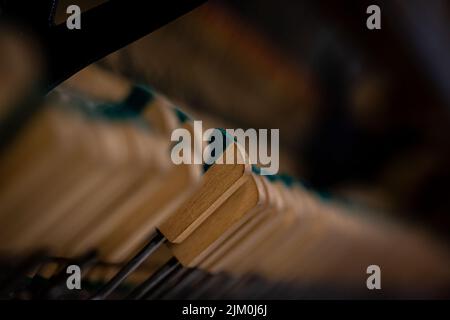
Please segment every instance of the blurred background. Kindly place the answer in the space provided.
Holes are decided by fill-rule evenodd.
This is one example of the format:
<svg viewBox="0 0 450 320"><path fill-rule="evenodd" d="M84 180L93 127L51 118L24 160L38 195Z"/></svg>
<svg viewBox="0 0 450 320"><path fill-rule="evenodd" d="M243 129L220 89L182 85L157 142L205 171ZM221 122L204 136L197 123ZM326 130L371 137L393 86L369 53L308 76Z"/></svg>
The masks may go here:
<svg viewBox="0 0 450 320"><path fill-rule="evenodd" d="M196 111L212 116L235 127L252 128L280 128L283 170L295 175L316 189L349 199L353 202L372 207L438 232L441 236L448 236L450 228L450 79L450 1L441 0L383 1L330 1L212 0L201 7L101 61L102 65L136 80L152 84L162 92L187 104ZM372 3L381 7L382 30L367 30L366 25L366 9Z"/></svg>
<svg viewBox="0 0 450 320"><path fill-rule="evenodd" d="M100 65L135 81L148 84L185 106L188 110L223 126L249 128L279 128L281 133L282 170L299 178L314 189L348 199L354 203L373 208L428 229L448 238L450 226L450 82L450 0L336 1L209 0L206 4L149 35L99 61ZM41 49L33 37L33 31L18 28L2 22L0 37L2 45L0 65L2 144L9 142L11 128L17 127L18 111L10 107L20 105L42 78ZM381 7L381 30L367 30L366 25L366 7L375 3ZM64 22L67 15L64 9L74 1L62 0L55 10L55 22ZM80 1L75 1L84 11L106 1ZM33 11L22 15L33 17Z"/></svg>
<svg viewBox="0 0 450 320"><path fill-rule="evenodd" d="M67 81L44 97L38 95L46 74L45 49L36 34L46 27L47 20L35 29L0 19L0 141L3 152L35 111L45 104L58 104L72 106L84 99L83 112L92 105L102 107L94 94L103 92L101 72L107 70L120 76L113 83L124 92L107 92L112 96L126 97L132 84L139 83L151 86L193 117L215 127L280 129L280 171L297 178L323 203L330 197L344 201L346 208L363 208L357 212L379 213L403 225L412 225L437 238L443 244L450 245L450 49L450 0L370 0L307 0L211 0L203 5L152 33L94 63L101 71L82 73L71 82L94 93L91 100L85 96L68 97L71 81ZM4 215L0 237L21 244L19 234L31 244L52 232L64 238L65 232L58 229L58 219L47 221L48 226L36 217L33 200L42 206L37 206L41 219L49 212L59 214L59 203L69 202L60 212L92 217L91 212L110 213L109 200L116 206L126 200L104 192L105 210L97 210L97 185L94 180L97 171L112 169L98 185L111 191L109 178L116 178L114 165L105 169L108 160L126 173L121 161L134 170L133 152L123 147L125 143L112 134L117 123L102 126L92 125L95 115L86 126L77 116L72 120L50 122L65 134L76 127L65 139L51 141L44 129L41 137L30 137L30 145L9 148L18 155L2 154L0 194L6 202L0 202ZM54 10L56 24L65 23L67 6L76 3L85 11L106 1L99 0L61 0ZM52 185L54 193L40 191L46 179L39 180L33 157L42 157L48 176L67 188ZM366 8L374 3L381 8L381 30L368 30ZM95 159L92 172L73 156L78 150L63 140L80 142L80 154ZM53 143L58 146L63 161L55 156L55 166L39 148ZM29 195L9 185L19 181L28 187L29 174L34 197L28 202L21 200ZM68 178L73 178L91 202L72 198L71 190L79 187ZM95 131L111 133L111 146L101 139L89 141ZM72 164L93 181L89 190L76 171L66 174ZM20 16L33 19L34 11L21 12L20 0L14 10ZM154 161L165 170L165 149L150 151L164 155ZM46 128L47 123L37 118L30 124L31 129ZM92 211L80 212L78 205L86 205ZM344 253L335 263L347 261ZM99 141L105 144L97 156ZM143 148L143 160L151 148ZM117 178L118 195L123 185ZM9 223L25 228L10 229ZM80 217L80 230L85 232L83 222ZM0 0L0 9L8 1ZM27 177L16 180L14 175Z"/></svg>
<svg viewBox="0 0 450 320"><path fill-rule="evenodd" d="M450 1L440 0L353 1L225 0L211 0L206 4L99 62L103 66L137 81L144 82L206 116L210 116L231 127L256 128L280 128L283 170L298 177L315 189L347 198L356 203L376 208L437 231L444 236L450 234L450 190L448 183L450 174ZM3 55L0 78L2 82L2 100L10 99L14 91L23 92L40 67L39 50L30 50L33 40L10 36L17 32L2 28L1 38L15 38L2 47ZM375 3L381 7L382 30L367 30L366 25L366 7ZM28 48L20 51L29 58L20 61L33 62L28 66L12 67L21 55L12 51L25 43ZM63 0L56 10L56 22L64 21L66 7L74 1ZM105 1L75 1L85 10ZM3 106L15 105L6 101Z"/></svg>

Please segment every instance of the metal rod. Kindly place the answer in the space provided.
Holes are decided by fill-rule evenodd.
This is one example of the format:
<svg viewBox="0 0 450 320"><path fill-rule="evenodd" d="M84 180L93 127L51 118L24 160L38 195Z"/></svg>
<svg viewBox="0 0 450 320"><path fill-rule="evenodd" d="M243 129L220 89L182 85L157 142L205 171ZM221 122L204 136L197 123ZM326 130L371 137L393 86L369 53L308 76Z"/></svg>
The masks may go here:
<svg viewBox="0 0 450 320"><path fill-rule="evenodd" d="M156 300L160 299L165 295L171 291L192 269L186 268L180 268L171 275L170 279L155 288L150 292L147 294L146 299L151 300Z"/></svg>
<svg viewBox="0 0 450 320"><path fill-rule="evenodd" d="M109 296L129 275L133 272L152 254L163 244L166 240L164 236L158 232L156 233L145 247L127 263L124 267L120 269L116 275L95 294L90 300L102 300Z"/></svg>
<svg viewBox="0 0 450 320"><path fill-rule="evenodd" d="M176 258L172 258L161 267L152 275L134 290L130 294L127 299L139 300L140 299L145 299L148 294L155 288L165 280L169 277L182 266Z"/></svg>

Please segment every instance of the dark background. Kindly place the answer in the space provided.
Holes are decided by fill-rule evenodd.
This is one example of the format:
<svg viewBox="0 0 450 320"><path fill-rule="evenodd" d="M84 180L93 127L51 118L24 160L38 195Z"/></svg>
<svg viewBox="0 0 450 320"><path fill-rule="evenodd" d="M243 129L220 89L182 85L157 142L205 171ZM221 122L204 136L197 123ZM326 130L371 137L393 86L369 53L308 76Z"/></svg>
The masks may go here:
<svg viewBox="0 0 450 320"><path fill-rule="evenodd" d="M211 115L236 127L281 128L282 169L299 177L312 187L372 208L376 208L412 223L436 230L443 236L450 234L450 131L450 1L434 0L362 1L310 1L214 0L102 61L104 65L137 80L149 83L204 115ZM367 30L366 25L366 7L377 3L381 9L381 30Z"/></svg>

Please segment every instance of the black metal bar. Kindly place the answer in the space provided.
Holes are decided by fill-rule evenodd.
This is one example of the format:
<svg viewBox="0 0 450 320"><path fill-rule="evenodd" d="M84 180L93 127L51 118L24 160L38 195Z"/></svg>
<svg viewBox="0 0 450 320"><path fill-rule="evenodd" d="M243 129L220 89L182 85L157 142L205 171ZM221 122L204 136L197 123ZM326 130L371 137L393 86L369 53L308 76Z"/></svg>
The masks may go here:
<svg viewBox="0 0 450 320"><path fill-rule="evenodd" d="M168 278L175 272L181 268L181 264L179 262L176 258L172 258L161 267L151 276L140 285L132 291L126 299L135 300L145 299L148 294L158 285Z"/></svg>
<svg viewBox="0 0 450 320"><path fill-rule="evenodd" d="M151 300L156 300L160 299L165 295L169 293L192 269L188 268L180 268L172 274L168 280L166 282L162 283L153 289L147 294L146 299Z"/></svg>
<svg viewBox="0 0 450 320"><path fill-rule="evenodd" d="M166 241L165 237L160 233L156 232L147 245L126 264L114 277L91 298L93 300L103 300L108 296L134 271L152 254Z"/></svg>

